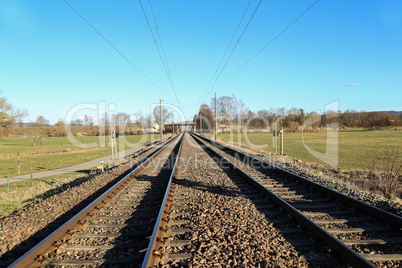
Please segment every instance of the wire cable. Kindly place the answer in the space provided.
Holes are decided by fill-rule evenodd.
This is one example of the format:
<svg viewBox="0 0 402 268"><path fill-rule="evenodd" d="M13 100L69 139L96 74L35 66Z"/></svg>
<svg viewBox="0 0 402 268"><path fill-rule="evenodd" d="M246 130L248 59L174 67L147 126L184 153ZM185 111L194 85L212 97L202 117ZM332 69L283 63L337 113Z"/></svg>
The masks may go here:
<svg viewBox="0 0 402 268"><path fill-rule="evenodd" d="M160 90L166 94L170 96L172 96L164 90L155 83L137 67L121 52L106 38L87 20L66 0L63 0L68 6L96 32L104 41L108 43L110 47L111 47L124 59L134 68L144 77L151 83Z"/></svg>
<svg viewBox="0 0 402 268"><path fill-rule="evenodd" d="M141 0L139 0L140 5L147 23L158 52L159 56L161 60L166 74L173 92L179 104L180 104L180 102L177 96L172 79L170 73L169 67L168 67L162 44L157 26L151 3L151 1L149 0L149 4L150 4L153 17L157 33L159 37L159 39L164 56L162 56L161 49L160 49L156 39L149 21L142 3Z"/></svg>
<svg viewBox="0 0 402 268"><path fill-rule="evenodd" d="M248 60L235 71L230 75L221 83L216 87L218 87L220 86L232 77L239 71L255 58L258 55L270 45L277 39L295 23L303 16L313 7L321 0L317 0L310 6L294 20L278 34L272 39L262 48L256 53Z"/></svg>
<svg viewBox="0 0 402 268"><path fill-rule="evenodd" d="M226 55L237 33L240 28L240 26L246 14L252 0L249 0L248 4L244 12L232 37L222 57L210 82L207 88L201 96L200 99L202 98L207 91L210 86L211 86L214 79L219 70Z"/></svg>
<svg viewBox="0 0 402 268"><path fill-rule="evenodd" d="M181 106L180 101L176 93L176 91L171 74L170 69L166 56L162 42L157 25L154 13L151 2L151 0L149 0L149 3L151 11L155 25L156 30L157 34L160 44L162 52L165 62L167 68L167 72L172 89L175 96L179 105L180 106Z"/></svg>
<svg viewBox="0 0 402 268"><path fill-rule="evenodd" d="M232 50L227 59L225 63L221 69L215 80L212 84L210 89L207 94L205 99L208 97L225 68L226 68L227 64L228 63L236 48L244 34L251 22L256 13L260 6L262 2L262 0L260 0L252 15L249 20L241 34Z"/></svg>

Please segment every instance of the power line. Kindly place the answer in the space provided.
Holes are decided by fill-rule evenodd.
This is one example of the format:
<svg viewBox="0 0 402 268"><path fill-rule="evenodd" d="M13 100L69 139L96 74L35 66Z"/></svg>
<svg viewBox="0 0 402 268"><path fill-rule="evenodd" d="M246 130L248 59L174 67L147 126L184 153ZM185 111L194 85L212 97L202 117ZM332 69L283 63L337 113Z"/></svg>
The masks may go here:
<svg viewBox="0 0 402 268"><path fill-rule="evenodd" d="M151 83L160 90L166 94L171 95L161 88L156 84L138 68L123 54L106 38L88 21L66 0L62 0L80 17L106 42L124 59L134 68L144 77Z"/></svg>
<svg viewBox="0 0 402 268"><path fill-rule="evenodd" d="M252 0L249 0L248 4L244 12L232 37L225 51L223 56L222 57L214 74L207 88L207 90L205 90L200 99L201 99L208 89L210 85L211 86L214 79L219 70L224 59L228 51L230 46L232 43L234 39L236 34L240 28L240 26L246 14Z"/></svg>
<svg viewBox="0 0 402 268"><path fill-rule="evenodd" d="M272 39L261 49L248 60L235 71L230 75L221 83L216 87L218 87L220 86L232 77L245 66L250 62L259 54L266 48L270 45L277 39L295 23L303 16L314 6L321 0L317 0L310 6L294 20L278 34Z"/></svg>
<svg viewBox="0 0 402 268"><path fill-rule="evenodd" d="M216 77L214 82L212 84L210 89L207 94L206 98L207 98L209 94L210 94L216 83L217 82L228 63L236 48L248 27L256 13L262 2L262 0L260 0L252 15L249 20L241 34L232 50L225 62L219 73ZM242 18L241 20L243 20L244 14ZM248 5L246 10L247 12L248 7ZM236 31L237 33L237 30ZM219 70L219 67L218 68Z"/></svg>
<svg viewBox="0 0 402 268"><path fill-rule="evenodd" d="M221 70L219 74L216 78L215 81L212 86L213 87L219 78L225 68L227 64L234 52L238 44L248 27L250 23L257 11L262 1L263 0L260 0L260 1L251 17L243 31L240 36L231 52L229 56ZM212 88L211 89L212 91Z"/></svg>
<svg viewBox="0 0 402 268"><path fill-rule="evenodd" d="M177 96L173 81L171 77L170 70L167 62L165 53L163 47L159 32L156 22L155 16L152 8L151 1L149 0L149 2L152 14L156 29L161 48L161 49L160 49L156 39L149 21L144 8L142 4L141 0L139 0L140 5L144 15L150 31L155 44L160 58L162 62L164 69L170 83L170 85L175 96L179 104L180 104L180 102ZM161 52L162 49L162 53Z"/></svg>
<svg viewBox="0 0 402 268"><path fill-rule="evenodd" d="M160 43L163 56L166 64L167 70L168 75L171 86L174 94L179 104L179 106L181 106L180 101L176 93L175 87L173 81L168 63L165 52L163 46L162 42L157 25L154 13L151 2L151 0L149 0L150 7L154 22L158 37Z"/></svg>

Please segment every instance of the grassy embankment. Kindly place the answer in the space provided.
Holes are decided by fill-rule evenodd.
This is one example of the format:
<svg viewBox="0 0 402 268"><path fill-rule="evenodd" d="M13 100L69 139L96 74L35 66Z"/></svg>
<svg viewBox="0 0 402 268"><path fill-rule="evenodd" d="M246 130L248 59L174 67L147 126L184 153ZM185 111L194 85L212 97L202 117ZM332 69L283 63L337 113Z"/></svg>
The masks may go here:
<svg viewBox="0 0 402 268"><path fill-rule="evenodd" d="M362 129L354 129L350 130L342 130L338 131L338 167L342 169L350 169L355 170L363 169L361 159L365 157L370 150L380 150L386 146L391 146L402 151L402 129L395 129L371 131L366 131ZM232 142L251 147L266 145L266 147L258 149L268 152L275 153L272 144L272 133L249 133L245 135L243 133L240 140L239 134L219 134L219 139L226 142ZM296 157L305 162L313 162L325 164L307 151L303 144L301 132L291 133L284 133L284 153L292 158ZM304 132L304 140L305 144L314 150L321 153L326 153L327 132L323 131L321 132ZM278 138L278 154L279 152L279 136Z"/></svg>

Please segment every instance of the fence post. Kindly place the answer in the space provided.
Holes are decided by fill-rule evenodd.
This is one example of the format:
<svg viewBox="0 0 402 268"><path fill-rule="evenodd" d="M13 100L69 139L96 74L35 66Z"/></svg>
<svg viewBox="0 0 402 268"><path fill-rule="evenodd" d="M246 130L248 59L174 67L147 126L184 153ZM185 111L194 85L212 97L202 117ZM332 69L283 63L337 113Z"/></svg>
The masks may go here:
<svg viewBox="0 0 402 268"><path fill-rule="evenodd" d="M33 181L33 175L32 168L30 168L30 183L32 188L32 182L33 184L32 179Z"/></svg>
<svg viewBox="0 0 402 268"><path fill-rule="evenodd" d="M18 150L18 175L20 175L20 153Z"/></svg>
<svg viewBox="0 0 402 268"><path fill-rule="evenodd" d="M10 178L9 174L9 170L8 169L7 182L7 190L8 204L10 201L10 187L9 176Z"/></svg>

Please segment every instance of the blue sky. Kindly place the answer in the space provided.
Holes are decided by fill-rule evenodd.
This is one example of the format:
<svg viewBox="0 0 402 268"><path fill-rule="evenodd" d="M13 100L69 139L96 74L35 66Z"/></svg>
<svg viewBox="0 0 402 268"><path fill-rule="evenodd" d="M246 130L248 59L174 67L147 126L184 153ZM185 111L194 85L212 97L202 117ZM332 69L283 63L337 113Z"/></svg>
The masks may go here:
<svg viewBox="0 0 402 268"><path fill-rule="evenodd" d="M151 1L171 75L182 110L187 119L192 118L204 101L209 104L214 92L219 96L234 95L245 103L250 110L256 111L272 107L303 108L308 112L323 109L328 104L338 100L340 110L402 110L402 1L363 1L321 0L271 44L232 77L225 79L231 75L316 1L280 0L262 2L213 89L209 90L208 86L249 1L228 0L178 1ZM75 9L125 57L150 79L152 83L133 67L62 0L0 0L0 93L16 107L28 109L30 121L41 115L54 123L60 118L65 118L69 110L81 103L115 103L115 112L140 113L147 114L160 98L166 103L178 105L138 1L67 0ZM260 1L252 0L235 40L239 38L240 34ZM147 15L156 34L149 2L142 0Z"/></svg>

